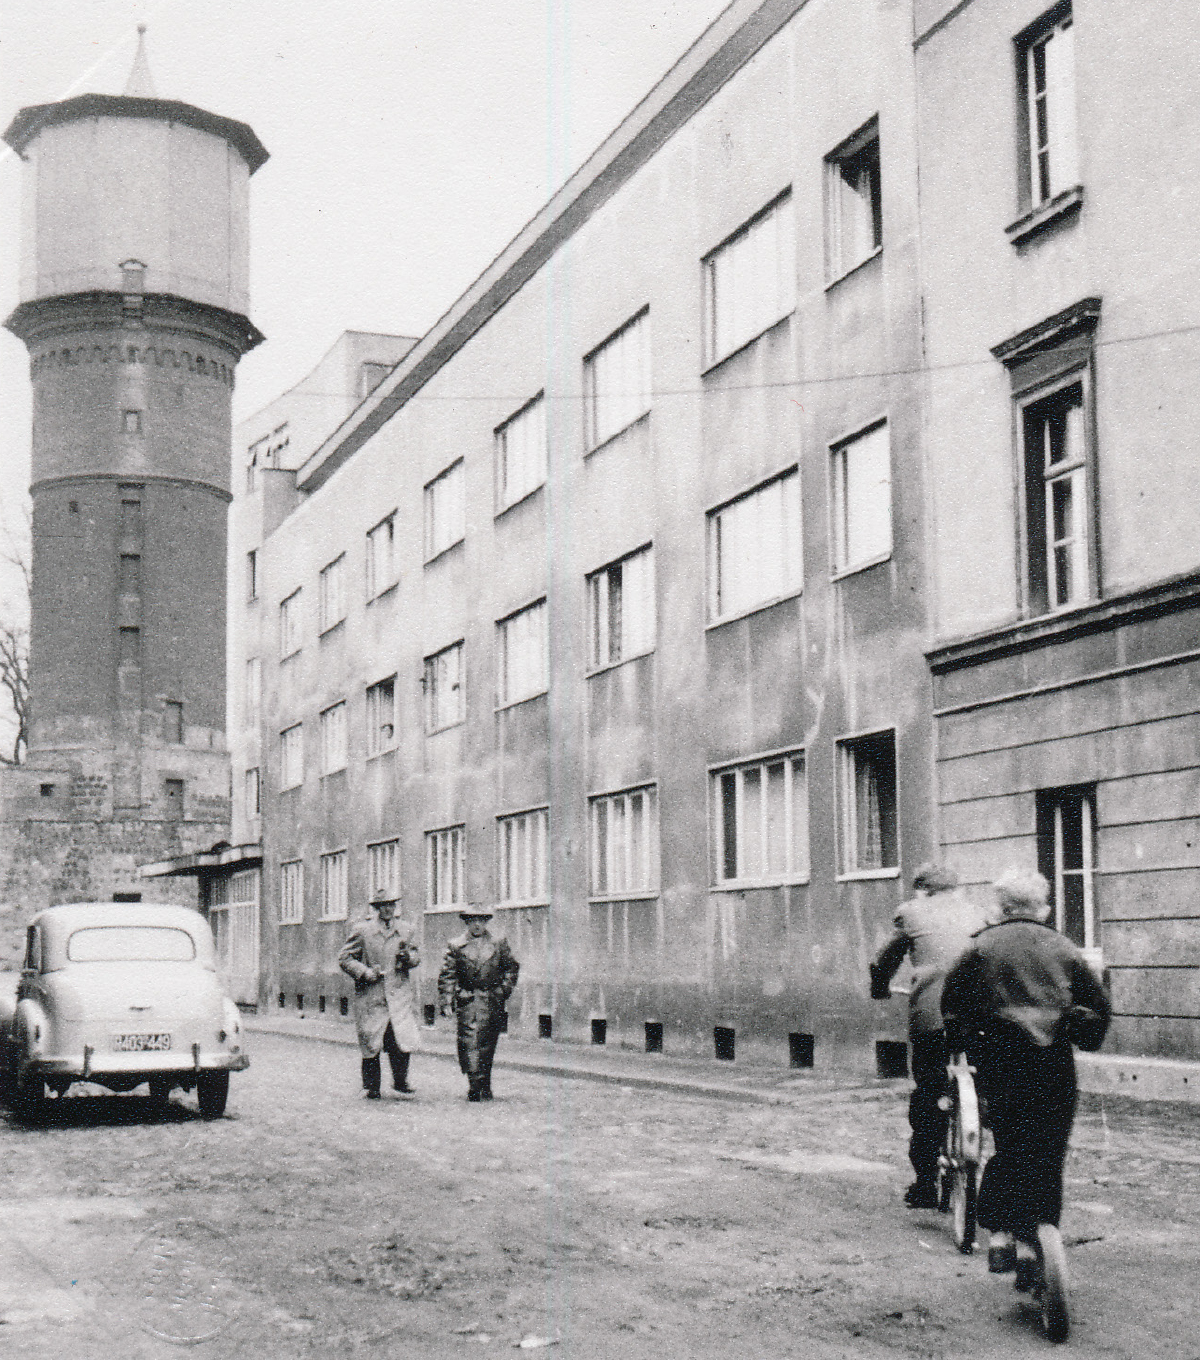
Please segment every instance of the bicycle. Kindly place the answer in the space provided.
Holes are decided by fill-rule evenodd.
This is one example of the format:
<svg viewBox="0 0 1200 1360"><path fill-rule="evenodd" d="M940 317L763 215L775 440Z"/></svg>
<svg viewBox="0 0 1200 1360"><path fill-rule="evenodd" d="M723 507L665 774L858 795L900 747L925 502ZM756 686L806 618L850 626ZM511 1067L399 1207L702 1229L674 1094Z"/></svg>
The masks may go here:
<svg viewBox="0 0 1200 1360"><path fill-rule="evenodd" d="M955 1053L947 1066L948 1088L938 1104L947 1114L947 1127L937 1166L938 1207L941 1212L951 1214L952 1234L958 1250L965 1255L973 1253L977 1228L976 1211L979 1176L982 1158L982 1129L979 1100L974 1081L974 1070L963 1053Z"/></svg>

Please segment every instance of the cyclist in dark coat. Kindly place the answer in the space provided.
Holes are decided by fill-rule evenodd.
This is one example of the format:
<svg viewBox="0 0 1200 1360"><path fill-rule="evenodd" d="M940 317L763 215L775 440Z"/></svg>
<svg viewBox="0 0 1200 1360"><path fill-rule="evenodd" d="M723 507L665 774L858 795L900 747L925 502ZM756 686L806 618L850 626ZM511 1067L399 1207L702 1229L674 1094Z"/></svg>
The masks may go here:
<svg viewBox="0 0 1200 1360"><path fill-rule="evenodd" d="M988 1268L997 1273L1017 1269L1019 1288L1036 1286L1035 1257L1021 1250L1021 1243L1036 1250L1040 1224L1057 1230L1062 1210L1064 1164L1078 1096L1073 1044L1090 1051L1101 1045L1112 1013L1108 993L1078 948L1046 923L1049 886L1042 875L1013 870L995 883L1003 920L979 932L971 948L950 971L943 987L942 1006L950 1046L967 1050L975 1062L996 1148L983 1173L978 1203L978 1222L994 1232Z"/></svg>
<svg viewBox="0 0 1200 1360"><path fill-rule="evenodd" d="M449 941L439 977L439 997L442 1016L449 1015L452 1006L457 1016L458 1055L461 1069L468 1079L468 1100L473 1102L492 1100L491 1070L507 1002L518 980L519 966L504 938L493 938L486 924L493 914L485 908L470 906L459 912L468 929Z"/></svg>

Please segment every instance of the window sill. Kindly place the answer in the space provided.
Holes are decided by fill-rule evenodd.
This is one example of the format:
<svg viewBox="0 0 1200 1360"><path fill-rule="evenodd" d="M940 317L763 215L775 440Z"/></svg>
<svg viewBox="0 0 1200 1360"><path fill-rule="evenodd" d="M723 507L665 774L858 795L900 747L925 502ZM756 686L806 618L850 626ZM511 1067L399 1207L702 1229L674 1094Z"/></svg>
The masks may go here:
<svg viewBox="0 0 1200 1360"><path fill-rule="evenodd" d="M651 647L620 659L590 668L585 671L585 676L589 678L600 675L630 663L634 661L654 654L655 647Z"/></svg>
<svg viewBox="0 0 1200 1360"><path fill-rule="evenodd" d="M462 546L465 541L465 533L463 536L439 550L424 561L424 566L428 567L446 556L456 548Z"/></svg>
<svg viewBox="0 0 1200 1360"><path fill-rule="evenodd" d="M323 641L333 633L339 629L344 627L346 620L344 615L320 631L319 635L319 639Z"/></svg>
<svg viewBox="0 0 1200 1360"><path fill-rule="evenodd" d="M900 866L896 866L888 868L867 870L858 870L837 874L835 881L841 882L867 881L893 879L900 877Z"/></svg>
<svg viewBox="0 0 1200 1360"><path fill-rule="evenodd" d="M632 891L606 895L589 895L588 900L589 905L601 905L626 902L651 901L657 901L660 894L658 889L641 892Z"/></svg>
<svg viewBox="0 0 1200 1360"><path fill-rule="evenodd" d="M536 909L549 908L550 904L549 899L535 899L527 901L501 902L494 904L494 912L500 912L532 908Z"/></svg>
<svg viewBox="0 0 1200 1360"><path fill-rule="evenodd" d="M448 906L426 906L423 910L423 914L427 916L432 915L457 915L467 908L468 904L464 902Z"/></svg>
<svg viewBox="0 0 1200 1360"><path fill-rule="evenodd" d="M395 745L373 752L366 753L366 761L376 760L386 756L395 754L397 747Z"/></svg>
<svg viewBox="0 0 1200 1360"><path fill-rule="evenodd" d="M348 766L344 765L332 770L325 771L319 776L323 781L339 775L343 775L347 772Z"/></svg>
<svg viewBox="0 0 1200 1360"><path fill-rule="evenodd" d="M756 604L737 613L726 615L711 621L705 625L705 631L721 627L772 607L790 599L799 598L803 592L803 587L797 587L793 590Z"/></svg>
<svg viewBox="0 0 1200 1360"><path fill-rule="evenodd" d="M280 660L281 664L291 660L301 654L303 648L299 646L290 651L281 655Z"/></svg>
<svg viewBox="0 0 1200 1360"><path fill-rule="evenodd" d="M342 914L340 915L322 915L317 918L318 923L336 923L348 921L348 914Z"/></svg>
<svg viewBox="0 0 1200 1360"><path fill-rule="evenodd" d="M609 435L602 441L586 449L584 453L585 460L606 448L618 440L629 431L644 422L648 422L650 415L650 407L634 419L625 426Z"/></svg>
<svg viewBox="0 0 1200 1360"><path fill-rule="evenodd" d="M296 920L279 921L280 927L289 926L297 926L303 924L303 918Z"/></svg>
<svg viewBox="0 0 1200 1360"><path fill-rule="evenodd" d="M498 508L495 512L494 519L499 520L503 518L512 510L528 501L544 488L545 484L544 480L522 495Z"/></svg>
<svg viewBox="0 0 1200 1360"><path fill-rule="evenodd" d="M767 324L758 331L719 357L711 359L701 373L702 378L707 377L716 372L723 365L744 352L773 330L789 321L795 313L794 305L791 309Z"/></svg>
<svg viewBox="0 0 1200 1360"><path fill-rule="evenodd" d="M427 729L425 733L426 737L432 737L465 725L465 717L432 729Z"/></svg>
<svg viewBox="0 0 1200 1360"><path fill-rule="evenodd" d="M1025 213L1005 228L1005 234L1014 246L1019 246L1064 218L1069 214L1078 211L1082 204L1084 191L1082 185L1076 185Z"/></svg>
<svg viewBox="0 0 1200 1360"><path fill-rule="evenodd" d="M301 789L303 786L303 780L301 782L285 786L281 786L278 792L281 794L295 791Z"/></svg>
<svg viewBox="0 0 1200 1360"><path fill-rule="evenodd" d="M800 876L788 876L775 878L754 880L729 880L710 885L710 892L740 892L783 887L807 885L810 881L810 876L806 873Z"/></svg>
<svg viewBox="0 0 1200 1360"><path fill-rule="evenodd" d="M497 704L494 709L494 712L498 713L521 705L537 698L544 697L548 694L548 687L539 691Z"/></svg>
<svg viewBox="0 0 1200 1360"><path fill-rule="evenodd" d="M388 585L384 587L373 596L369 597L366 602L368 606L376 603L397 590L399 582L397 578Z"/></svg>
<svg viewBox="0 0 1200 1360"><path fill-rule="evenodd" d="M892 558L894 552L890 548L887 552L858 563L844 567L835 569L831 573L830 580L834 582L839 581L886 562Z"/></svg>
<svg viewBox="0 0 1200 1360"><path fill-rule="evenodd" d="M875 248L866 256L828 281L824 287L827 293L877 258L881 256L883 252L882 244Z"/></svg>

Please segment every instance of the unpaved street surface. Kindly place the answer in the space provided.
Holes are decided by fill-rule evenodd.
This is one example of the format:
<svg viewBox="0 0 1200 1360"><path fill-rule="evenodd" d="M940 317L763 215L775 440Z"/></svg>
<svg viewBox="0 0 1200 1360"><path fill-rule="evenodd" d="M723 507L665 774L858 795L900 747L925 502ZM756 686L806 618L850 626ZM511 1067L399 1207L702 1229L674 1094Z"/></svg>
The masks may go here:
<svg viewBox="0 0 1200 1360"><path fill-rule="evenodd" d="M357 1053L337 1046L263 1034L255 1040L251 1071L234 1077L228 1117L206 1124L180 1094L165 1112L140 1095L68 1098L57 1121L35 1130L0 1121L0 1354L27 1360L141 1360L190 1352L197 1357L411 1356L426 1360L514 1353L514 1342L544 1341L547 1357L700 1357L724 1360L885 1356L1014 1357L1059 1355L1200 1359L1200 1110L1089 1099L1076 1130L1063 1228L1075 1281L1076 1326L1065 1351L1042 1339L1036 1314L1005 1278L987 1276L985 1255L959 1256L940 1216L903 1210L905 1095L896 1085L796 1079L788 1105L747 1105L497 1069L495 1104L468 1106L456 1067L433 1057L414 1060L415 1099L363 1103L357 1093Z"/></svg>

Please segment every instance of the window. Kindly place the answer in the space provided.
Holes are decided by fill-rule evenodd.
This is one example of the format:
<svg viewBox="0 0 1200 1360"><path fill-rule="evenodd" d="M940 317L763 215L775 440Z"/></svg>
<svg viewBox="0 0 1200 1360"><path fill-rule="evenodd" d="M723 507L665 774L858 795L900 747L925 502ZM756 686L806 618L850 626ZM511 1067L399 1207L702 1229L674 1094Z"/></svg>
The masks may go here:
<svg viewBox="0 0 1200 1360"><path fill-rule="evenodd" d="M882 211L880 145L877 119L873 119L826 158L826 226L828 277L832 281L842 277L871 256L882 246Z"/></svg>
<svg viewBox="0 0 1200 1360"><path fill-rule="evenodd" d="M541 809L497 818L499 901L505 904L543 902L548 899L548 809Z"/></svg>
<svg viewBox="0 0 1200 1360"><path fill-rule="evenodd" d="M587 591L589 618L589 665L594 668L606 666L652 650L655 644L656 626L654 563L652 547L646 547L587 577Z"/></svg>
<svg viewBox="0 0 1200 1360"><path fill-rule="evenodd" d="M395 536L395 512L369 531L366 537L366 595L368 600L374 599L395 585L398 579Z"/></svg>
<svg viewBox="0 0 1200 1360"><path fill-rule="evenodd" d="M184 714L182 701L167 701L163 702L163 741L170 744L182 744L184 740Z"/></svg>
<svg viewBox="0 0 1200 1360"><path fill-rule="evenodd" d="M392 748L395 743L395 677L392 676L366 689L366 752L368 757L377 755Z"/></svg>
<svg viewBox="0 0 1200 1360"><path fill-rule="evenodd" d="M185 781L177 778L165 778L164 782L165 820L182 820L184 816Z"/></svg>
<svg viewBox="0 0 1200 1360"><path fill-rule="evenodd" d="M1023 202L1035 208L1077 185L1078 177L1076 106L1072 16L1070 6L1059 7L1046 19L1018 39L1018 59L1027 150L1024 159L1028 167L1028 179L1021 196Z"/></svg>
<svg viewBox="0 0 1200 1360"><path fill-rule="evenodd" d="M261 795L260 772L258 767L253 767L245 770L245 816L250 817L256 817L261 815Z"/></svg>
<svg viewBox="0 0 1200 1360"><path fill-rule="evenodd" d="M740 614L802 588L799 475L794 469L709 514L709 615L714 621Z"/></svg>
<svg viewBox="0 0 1200 1360"><path fill-rule="evenodd" d="M258 596L258 555L257 550L250 550L246 555L246 572L247 594L248 600L255 600Z"/></svg>
<svg viewBox="0 0 1200 1360"><path fill-rule="evenodd" d="M302 724L296 724L281 733L280 788L284 790L299 786L303 781L304 773Z"/></svg>
<svg viewBox="0 0 1200 1360"><path fill-rule="evenodd" d="M301 590L297 589L290 596L283 600L280 606L280 653L281 659L289 657L299 650L301 645L300 635L301 627L300 612Z"/></svg>
<svg viewBox="0 0 1200 1360"><path fill-rule="evenodd" d="M303 865L301 861L281 863L280 878L280 924L300 924L303 919L304 878Z"/></svg>
<svg viewBox="0 0 1200 1360"><path fill-rule="evenodd" d="M1082 948L1093 949L1100 945L1097 929L1094 881L1095 867L1095 786L1077 787L1039 791L1036 795L1036 821L1039 870L1051 885L1054 927Z"/></svg>
<svg viewBox="0 0 1200 1360"><path fill-rule="evenodd" d="M246 722L247 726L257 725L261 716L262 682L261 659L251 658L246 661L246 685L245 692Z"/></svg>
<svg viewBox="0 0 1200 1360"><path fill-rule="evenodd" d="M502 510L524 498L545 482L547 474L547 422L544 396L540 394L495 431L497 499L498 509Z"/></svg>
<svg viewBox="0 0 1200 1360"><path fill-rule="evenodd" d="M840 867L842 875L869 875L875 873L894 873L899 866L895 739L894 732L888 731L839 741Z"/></svg>
<svg viewBox="0 0 1200 1360"><path fill-rule="evenodd" d="M347 705L343 700L321 712L322 766L322 774L327 775L345 769L347 764Z"/></svg>
<svg viewBox="0 0 1200 1360"><path fill-rule="evenodd" d="M706 320L706 363L713 365L794 311L796 268L792 203L789 190L704 260Z"/></svg>
<svg viewBox="0 0 1200 1360"><path fill-rule="evenodd" d="M385 891L398 897L400 892L400 844L398 838L371 844L367 846L368 858L368 893L372 899L377 892Z"/></svg>
<svg viewBox="0 0 1200 1360"><path fill-rule="evenodd" d="M320 632L324 633L343 620L346 615L344 581L345 556L343 553L321 570L319 580L319 616Z"/></svg>
<svg viewBox="0 0 1200 1360"><path fill-rule="evenodd" d="M734 883L780 882L808 877L808 821L805 758L802 752L794 752L712 772L712 819L714 842L714 881L719 885Z"/></svg>
<svg viewBox="0 0 1200 1360"><path fill-rule="evenodd" d="M432 733L465 722L465 698L463 656L463 643L459 642L425 659L424 681L426 712L426 732Z"/></svg>
<svg viewBox="0 0 1200 1360"><path fill-rule="evenodd" d="M142 434L142 417L143 413L139 410L125 410L123 414L123 432L130 434Z"/></svg>
<svg viewBox="0 0 1200 1360"><path fill-rule="evenodd" d="M379 386L392 370L393 364L367 361L360 364L359 375L358 395L360 400L369 395Z"/></svg>
<svg viewBox="0 0 1200 1360"><path fill-rule="evenodd" d="M426 833L427 879L427 908L432 910L455 908L465 903L464 872L465 828L461 826Z"/></svg>
<svg viewBox="0 0 1200 1360"><path fill-rule="evenodd" d="M140 664L140 629L135 627L122 627L118 628L118 666L135 665Z"/></svg>
<svg viewBox="0 0 1200 1360"><path fill-rule="evenodd" d="M643 311L605 341L584 360L585 443L588 450L594 449L634 422L651 408L650 342L649 312Z"/></svg>
<svg viewBox="0 0 1200 1360"><path fill-rule="evenodd" d="M546 624L546 604L543 599L497 623L497 692L499 705L511 704L544 692L547 687L548 663L548 644Z"/></svg>
<svg viewBox="0 0 1200 1360"><path fill-rule="evenodd" d="M1028 562L1028 602L1032 614L1073 606L1093 596L1089 551L1093 510L1090 490L1084 412L1084 384L1080 379L1022 408Z"/></svg>
<svg viewBox="0 0 1200 1360"><path fill-rule="evenodd" d="M652 895L658 892L658 835L656 790L651 786L590 798L589 803L590 840L590 892L593 897Z"/></svg>
<svg viewBox="0 0 1200 1360"><path fill-rule="evenodd" d="M425 560L431 560L465 537L464 463L460 460L425 486Z"/></svg>
<svg viewBox="0 0 1200 1360"><path fill-rule="evenodd" d="M321 920L330 921L347 919L348 911L348 853L344 850L320 855L321 879Z"/></svg>
<svg viewBox="0 0 1200 1360"><path fill-rule="evenodd" d="M891 470L888 425L884 423L833 448L832 459L833 565L835 572L848 572L888 557L892 548L891 506Z"/></svg>

